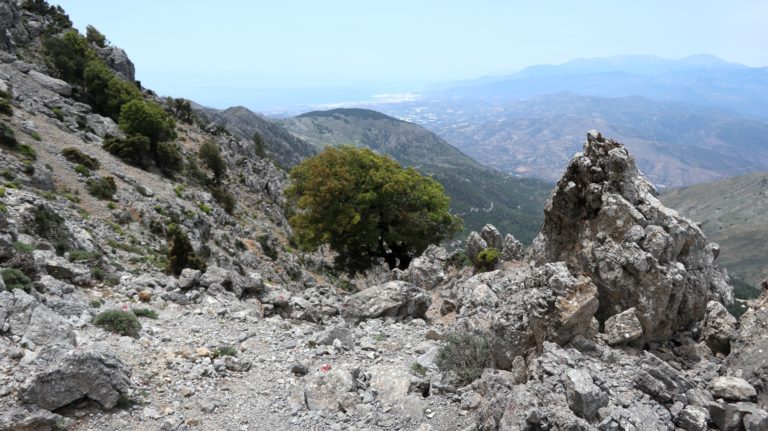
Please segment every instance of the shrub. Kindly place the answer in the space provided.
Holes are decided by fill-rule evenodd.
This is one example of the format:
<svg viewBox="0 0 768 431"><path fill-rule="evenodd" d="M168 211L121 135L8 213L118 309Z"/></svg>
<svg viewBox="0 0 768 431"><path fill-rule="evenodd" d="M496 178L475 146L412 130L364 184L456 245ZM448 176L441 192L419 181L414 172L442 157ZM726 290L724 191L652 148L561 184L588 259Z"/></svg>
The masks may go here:
<svg viewBox="0 0 768 431"><path fill-rule="evenodd" d="M86 100L91 104L95 111L103 115L108 116L116 120L119 118L122 106L131 101L141 99L141 94L139 89L133 84L122 79L110 69L99 59L92 59L86 66L84 70L84 87Z"/></svg>
<svg viewBox="0 0 768 431"><path fill-rule="evenodd" d="M192 124L195 119L195 115L193 111L190 102L187 100L182 98L172 99L172 103L168 103L173 107L174 116L181 121L188 124Z"/></svg>
<svg viewBox="0 0 768 431"><path fill-rule="evenodd" d="M14 242L13 244L14 250L20 253L31 253L36 249L33 245L20 242Z"/></svg>
<svg viewBox="0 0 768 431"><path fill-rule="evenodd" d="M158 318L158 316L157 312L151 309L147 308L141 308L137 309L133 309L132 311L135 316L140 317L145 317L153 320Z"/></svg>
<svg viewBox="0 0 768 431"><path fill-rule="evenodd" d="M18 151L20 155L29 160L36 160L37 158L36 150L32 147L28 145L24 144L18 146Z"/></svg>
<svg viewBox="0 0 768 431"><path fill-rule="evenodd" d="M61 6L51 6L44 0L25 0L21 5L22 8L36 14L51 17L53 24L48 30L49 33L55 33L63 29L72 27L72 23Z"/></svg>
<svg viewBox="0 0 768 431"><path fill-rule="evenodd" d="M59 108L57 107L53 107L55 108L52 108L52 112L56 118L60 121L64 121L65 117L63 111Z"/></svg>
<svg viewBox="0 0 768 431"><path fill-rule="evenodd" d="M91 25L87 25L86 30L86 37L87 41L98 46L99 47L103 48L106 46L107 42L105 35L104 35L94 27Z"/></svg>
<svg viewBox="0 0 768 431"><path fill-rule="evenodd" d="M74 29L69 29L60 37L48 37L43 40L43 46L45 50L46 61L51 68L55 70L58 77L70 83L79 84L83 83L83 75L87 62L95 56L86 39Z"/></svg>
<svg viewBox="0 0 768 431"><path fill-rule="evenodd" d="M222 346L215 349L212 354L213 358L228 356L236 357L238 353L237 348L233 346Z"/></svg>
<svg viewBox="0 0 768 431"><path fill-rule="evenodd" d="M34 131L33 130L30 134L31 137L37 141L41 141L42 139L38 132Z"/></svg>
<svg viewBox="0 0 768 431"><path fill-rule="evenodd" d="M272 245L268 235L260 235L257 237L257 241L260 245L264 254L272 260L276 260L278 257L277 251L273 245Z"/></svg>
<svg viewBox="0 0 768 431"><path fill-rule="evenodd" d="M62 217L46 206L41 204L35 207L32 211L32 217L25 223L24 230L28 233L35 234L51 242L54 248L60 256L70 249L70 241L69 232Z"/></svg>
<svg viewBox="0 0 768 431"><path fill-rule="evenodd" d="M12 116L13 114L13 109L8 98L4 97L0 97L0 114L8 116Z"/></svg>
<svg viewBox="0 0 768 431"><path fill-rule="evenodd" d="M266 158L267 154L266 153L264 141L260 134L257 132L253 135L252 139L254 143L254 149L257 156L261 158Z"/></svg>
<svg viewBox="0 0 768 431"><path fill-rule="evenodd" d="M439 349L436 359L436 364L443 372L452 371L457 374L464 384L468 384L480 377L484 368L492 367L492 359L491 344L487 336L482 334L465 331L460 331L446 335L445 340L446 344Z"/></svg>
<svg viewBox="0 0 768 431"><path fill-rule="evenodd" d="M78 164L74 166L75 173L76 172L85 177L90 177L92 174L90 170L85 166L80 164Z"/></svg>
<svg viewBox="0 0 768 431"><path fill-rule="evenodd" d="M416 362L415 362L413 363L412 363L410 368L413 373L418 375L422 377L426 376L428 369Z"/></svg>
<svg viewBox="0 0 768 431"><path fill-rule="evenodd" d="M73 250L68 253L68 257L69 261L74 262L87 262L95 260L101 257L100 253L96 251L91 251L85 250L79 249L81 250Z"/></svg>
<svg viewBox="0 0 768 431"><path fill-rule="evenodd" d="M108 176L95 179L89 179L86 183L87 189L90 194L100 199L107 200L111 200L118 189L113 177Z"/></svg>
<svg viewBox="0 0 768 431"><path fill-rule="evenodd" d="M156 147L155 162L164 174L171 176L182 169L183 165L183 159L177 144L170 142L159 142Z"/></svg>
<svg viewBox="0 0 768 431"><path fill-rule="evenodd" d="M206 214L210 215L212 211L212 210L209 206L202 202L199 202L198 204L198 208Z"/></svg>
<svg viewBox="0 0 768 431"><path fill-rule="evenodd" d="M61 153L69 162L82 165L87 168L91 170L95 170L100 168L100 163L97 159L90 156L84 153L80 150L74 147L67 147L62 150Z"/></svg>
<svg viewBox="0 0 768 431"><path fill-rule="evenodd" d="M15 136L15 134L12 128L6 124L0 122L0 145L10 148L14 148L14 149L18 146L18 142Z"/></svg>
<svg viewBox="0 0 768 431"><path fill-rule="evenodd" d="M236 204L234 195L225 189L221 187L211 187L209 190L214 198L228 214L233 214Z"/></svg>
<svg viewBox="0 0 768 431"><path fill-rule="evenodd" d="M169 245L168 256L168 261L166 267L166 273L179 275L183 269L188 268L197 269L201 271L205 271L206 267L205 263L196 255L192 246L186 234L175 223L168 226L168 239Z"/></svg>
<svg viewBox="0 0 768 431"><path fill-rule="evenodd" d="M103 144L103 148L110 153L128 163L142 168L146 166L146 158L150 150L150 139L144 136L139 135L129 137L125 139L113 138L106 139Z"/></svg>
<svg viewBox="0 0 768 431"><path fill-rule="evenodd" d="M93 308L99 308L103 305L103 301L99 299L95 299L90 301L90 306Z"/></svg>
<svg viewBox="0 0 768 431"><path fill-rule="evenodd" d="M184 185L183 184L179 184L174 187L174 192L178 198L183 198L183 194L186 189Z"/></svg>
<svg viewBox="0 0 768 431"><path fill-rule="evenodd" d="M94 317L93 322L95 325L111 332L126 336L136 337L141 329L141 325L138 320L135 314L129 312L117 310L109 310L101 313Z"/></svg>
<svg viewBox="0 0 768 431"><path fill-rule="evenodd" d="M30 292L32 285L31 279L25 275L22 271L16 268L7 268L0 271L7 290L20 289L26 292Z"/></svg>
<svg viewBox="0 0 768 431"><path fill-rule="evenodd" d="M222 157L218 146L210 142L206 142L201 145L198 155L201 161L210 169L214 176L213 180L214 184L220 184L220 182L227 169L227 165Z"/></svg>
<svg viewBox="0 0 768 431"><path fill-rule="evenodd" d="M159 105L155 103L139 99L135 99L128 102L120 108L119 123L121 128L128 136L139 135L146 136L150 141L151 148L154 153L157 143L167 141L175 138L175 123L172 117Z"/></svg>
<svg viewBox="0 0 768 431"><path fill-rule="evenodd" d="M479 252L477 259L476 268L481 271L489 271L494 269L498 263L500 258L500 253L496 248L490 247Z"/></svg>

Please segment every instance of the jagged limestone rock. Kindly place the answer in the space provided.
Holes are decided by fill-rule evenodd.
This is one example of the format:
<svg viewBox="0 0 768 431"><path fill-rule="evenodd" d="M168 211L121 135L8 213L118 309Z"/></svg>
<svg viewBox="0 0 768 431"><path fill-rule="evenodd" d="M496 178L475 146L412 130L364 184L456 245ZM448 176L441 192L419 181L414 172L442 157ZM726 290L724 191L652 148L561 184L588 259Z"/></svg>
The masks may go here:
<svg viewBox="0 0 768 431"><path fill-rule="evenodd" d="M482 229L480 233L481 238L486 242L487 246L495 248L500 251L503 249L504 243L503 237L496 227L490 224L486 224Z"/></svg>
<svg viewBox="0 0 768 431"><path fill-rule="evenodd" d="M469 235L466 242L466 255L469 260L473 263L477 263L477 257L480 252L488 247L487 243L478 233L473 231Z"/></svg>
<svg viewBox="0 0 768 431"><path fill-rule="evenodd" d="M643 332L642 326L636 315L636 309L633 307L623 312L608 318L605 323L605 330L607 338L607 342L612 345L627 343L642 336Z"/></svg>
<svg viewBox="0 0 768 431"><path fill-rule="evenodd" d="M705 320L702 323L701 335L700 337L714 353L720 353L726 355L730 352L730 348L731 340L734 336L738 326L738 322L719 301L710 301L707 305Z"/></svg>
<svg viewBox="0 0 768 431"><path fill-rule="evenodd" d="M724 273L713 264L716 257L715 247L707 247L706 239L696 224L662 205L657 198L657 191L637 169L634 159L620 143L605 138L595 131L590 131L583 152L574 156L545 208L545 222L531 249L531 256L539 263L565 261L571 271L589 276L598 288L600 301L597 317L602 323L609 317L634 307L643 329L643 340L667 340L675 331L687 329L704 317L707 301L716 300L730 304L732 295Z"/></svg>
<svg viewBox="0 0 768 431"><path fill-rule="evenodd" d="M520 260L523 256L524 248L523 244L519 241L511 234L507 234L505 237L503 242L502 257L503 260Z"/></svg>
<svg viewBox="0 0 768 431"><path fill-rule="evenodd" d="M344 303L343 315L348 318L360 320L381 317L393 317L398 319L423 317L431 303L431 296L425 291L409 283L401 281L392 281L387 283L371 287L348 297Z"/></svg>
<svg viewBox="0 0 768 431"><path fill-rule="evenodd" d="M756 388L758 395L758 403L764 408L768 407L768 354L768 331L764 328L768 328L768 290L764 290L761 296L754 302L750 308L741 318L739 322L740 326L731 343L731 352L725 362L727 368L740 372L742 377L751 383Z"/></svg>

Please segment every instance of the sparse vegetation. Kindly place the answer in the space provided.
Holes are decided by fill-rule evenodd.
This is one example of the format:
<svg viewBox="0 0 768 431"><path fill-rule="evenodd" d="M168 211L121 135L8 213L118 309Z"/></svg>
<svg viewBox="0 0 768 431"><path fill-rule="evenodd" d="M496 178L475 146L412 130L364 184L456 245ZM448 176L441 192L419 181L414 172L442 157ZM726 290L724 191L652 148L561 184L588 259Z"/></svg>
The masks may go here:
<svg viewBox="0 0 768 431"><path fill-rule="evenodd" d="M428 369L416 362L415 362L413 363L412 363L410 368L413 373L417 375L422 377L426 376Z"/></svg>
<svg viewBox="0 0 768 431"><path fill-rule="evenodd" d="M170 274L179 275L183 269L190 268L205 271L206 265L195 253L191 243L186 234L177 224L172 224L168 226L168 239L169 245L167 265L165 271Z"/></svg>
<svg viewBox="0 0 768 431"><path fill-rule="evenodd" d="M477 257L476 268L479 271L489 271L494 270L500 259L500 253L496 248L490 247L479 252Z"/></svg>
<svg viewBox="0 0 768 431"><path fill-rule="evenodd" d="M91 170L96 170L100 168L100 163L97 159L90 156L84 153L77 148L73 147L67 147L62 150L61 153L68 161L74 164L78 164L83 166Z"/></svg>
<svg viewBox="0 0 768 431"><path fill-rule="evenodd" d="M35 149L28 145L24 144L18 146L18 151L21 156L29 160L36 160L37 158L37 154Z"/></svg>
<svg viewBox="0 0 768 431"><path fill-rule="evenodd" d="M276 248L272 244L268 235L260 235L257 237L257 241L260 245L264 254L268 257L273 260L277 260L278 256Z"/></svg>
<svg viewBox="0 0 768 431"><path fill-rule="evenodd" d="M235 207L236 203L235 198L233 194L222 187L210 187L209 190L214 198L225 211L229 214L233 214Z"/></svg>
<svg viewBox="0 0 768 431"><path fill-rule="evenodd" d="M0 123L0 145L9 148L14 149L18 146L18 142L15 136L13 129L8 125L4 123Z"/></svg>
<svg viewBox="0 0 768 431"><path fill-rule="evenodd" d="M213 174L213 184L220 184L221 180L227 169L227 165L222 157L218 146L210 142L205 142L200 147L198 155L200 159L207 168L210 169Z"/></svg>
<svg viewBox="0 0 768 431"><path fill-rule="evenodd" d="M66 227L64 219L54 211L45 205L37 205L32 211L32 217L28 219L24 226L24 232L37 235L49 241L60 256L70 249L70 241L69 232Z"/></svg>
<svg viewBox="0 0 768 431"><path fill-rule="evenodd" d="M85 177L91 177L92 174L90 170L86 166L79 164L78 164L74 166L75 173L76 172Z"/></svg>
<svg viewBox="0 0 768 431"><path fill-rule="evenodd" d="M103 148L110 153L118 157L128 163L138 167L144 168L147 164L147 157L150 150L150 140L146 136L136 135L124 139L116 138L110 138L105 140L103 144Z"/></svg>
<svg viewBox="0 0 768 431"><path fill-rule="evenodd" d="M215 348L212 354L213 358L217 358L221 357L228 356L236 357L238 353L237 347L232 346L223 346Z"/></svg>
<svg viewBox="0 0 768 431"><path fill-rule="evenodd" d="M20 289L26 292L30 292L32 285L32 280L28 277L20 270L16 268L4 268L0 273L6 286L7 291L8 290Z"/></svg>
<svg viewBox="0 0 768 431"><path fill-rule="evenodd" d="M92 195L100 199L107 200L112 200L117 190L117 186L112 176L106 176L96 179L89 179L86 184L88 192Z"/></svg>
<svg viewBox="0 0 768 431"><path fill-rule="evenodd" d="M68 253L68 259L72 262L88 262L93 261L100 258L101 254L97 251L79 250L73 250Z"/></svg>
<svg viewBox="0 0 768 431"><path fill-rule="evenodd" d="M14 242L13 245L14 250L20 253L32 253L35 249L36 248L32 245L21 242Z"/></svg>
<svg viewBox="0 0 768 431"><path fill-rule="evenodd" d="M63 80L73 84L82 84L84 70L88 61L96 56L95 55L89 45L87 40L74 29L69 29L61 36L52 36L46 37L43 41L43 46L45 50L46 60L49 67L56 72L55 75Z"/></svg>
<svg viewBox="0 0 768 431"><path fill-rule="evenodd" d="M136 316L136 315L130 312L118 310L107 310L96 315L93 320L94 325L106 330L120 335L136 337L141 329L141 325Z"/></svg>
<svg viewBox="0 0 768 431"><path fill-rule="evenodd" d="M10 99L8 93L0 91L0 115L13 116L13 109L9 99Z"/></svg>
<svg viewBox="0 0 768 431"><path fill-rule="evenodd" d="M87 25L86 30L86 37L87 41L97 46L102 48L106 47L107 43L106 36L104 35L94 27L91 25Z"/></svg>
<svg viewBox="0 0 768 431"><path fill-rule="evenodd" d="M33 131L28 134L33 138L33 139L37 141L41 141L42 139L38 132L34 131Z"/></svg>
<svg viewBox="0 0 768 431"><path fill-rule="evenodd" d="M139 308L137 309L133 309L132 311L135 316L148 318L153 320L158 318L158 316L157 312L151 309L147 308Z"/></svg>
<svg viewBox="0 0 768 431"><path fill-rule="evenodd" d="M468 384L480 377L484 368L492 367L491 343L488 337L483 334L466 331L453 332L445 336L445 345L441 347L437 355L436 364L443 372L452 371L457 374L464 384Z"/></svg>
<svg viewBox="0 0 768 431"><path fill-rule="evenodd" d="M90 301L90 306L93 308L99 308L103 305L103 301L99 299L94 299Z"/></svg>

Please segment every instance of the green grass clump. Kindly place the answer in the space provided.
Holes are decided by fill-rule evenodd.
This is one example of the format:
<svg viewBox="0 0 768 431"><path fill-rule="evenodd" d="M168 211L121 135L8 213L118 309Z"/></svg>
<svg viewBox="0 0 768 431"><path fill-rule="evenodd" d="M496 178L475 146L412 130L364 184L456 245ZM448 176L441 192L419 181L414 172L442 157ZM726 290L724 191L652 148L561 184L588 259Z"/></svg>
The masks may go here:
<svg viewBox="0 0 768 431"><path fill-rule="evenodd" d="M64 121L64 115L63 111L59 108L58 107L54 107L53 109L52 107L52 112L56 118L60 121Z"/></svg>
<svg viewBox="0 0 768 431"><path fill-rule="evenodd" d="M96 251L80 250L74 250L69 252L68 259L72 262L87 262L95 260L101 257L100 253Z"/></svg>
<svg viewBox="0 0 768 431"><path fill-rule="evenodd" d="M99 308L103 305L103 301L99 299L94 299L90 301L90 306L93 308Z"/></svg>
<svg viewBox="0 0 768 431"><path fill-rule="evenodd" d="M452 371L457 374L464 384L468 384L480 377L484 368L489 368L493 364L490 340L486 335L467 331L461 331L447 334L445 338L446 343L438 352L436 360L436 364L443 372Z"/></svg>
<svg viewBox="0 0 768 431"><path fill-rule="evenodd" d="M200 202L199 204L198 202L198 208L202 211L207 214L211 214L212 211L210 207L204 203Z"/></svg>
<svg viewBox="0 0 768 431"><path fill-rule="evenodd" d="M186 189L184 185L180 184L176 186L173 188L174 192L178 198L183 198L183 194Z"/></svg>
<svg viewBox="0 0 768 431"><path fill-rule="evenodd" d="M4 268L0 273L6 286L7 291L8 290L20 289L26 292L30 292L32 285L31 279L25 275L22 271L16 268Z"/></svg>
<svg viewBox="0 0 768 431"><path fill-rule="evenodd" d="M10 148L14 149L18 146L18 142L15 136L13 129L8 125L4 123L0 123L0 145Z"/></svg>
<svg viewBox="0 0 768 431"><path fill-rule="evenodd" d="M36 248L32 245L20 242L14 242L13 244L14 250L15 250L20 253L32 253L35 249Z"/></svg>
<svg viewBox="0 0 768 431"><path fill-rule="evenodd" d="M28 145L24 144L18 146L18 151L20 155L29 160L35 160L37 159L37 155L35 149Z"/></svg>
<svg viewBox="0 0 768 431"><path fill-rule="evenodd" d="M5 98L0 98L0 113L1 115L12 116L13 114L13 109L11 105L9 100Z"/></svg>
<svg viewBox="0 0 768 431"><path fill-rule="evenodd" d="M84 177L91 177L92 174L90 169L85 166L81 164L78 164L74 166L75 173L76 172Z"/></svg>
<svg viewBox="0 0 768 431"><path fill-rule="evenodd" d="M261 235L257 237L257 241L260 245L265 255L271 259L275 261L278 257L277 251L270 243L268 235Z"/></svg>
<svg viewBox="0 0 768 431"><path fill-rule="evenodd" d="M41 141L42 139L38 132L34 131L33 130L30 134L31 137L37 141Z"/></svg>
<svg viewBox="0 0 768 431"><path fill-rule="evenodd" d="M135 316L140 317L145 317L151 319L157 319L158 315L157 312L151 309L147 308L141 308L137 309L133 309L132 311Z"/></svg>
<svg viewBox="0 0 768 431"><path fill-rule="evenodd" d="M134 313L117 310L107 310L94 317L93 322L95 325L111 332L126 336L136 337L141 329L141 325Z"/></svg>
<svg viewBox="0 0 768 431"><path fill-rule="evenodd" d="M228 356L236 357L238 353L237 347L232 346L222 346L217 348L212 352L212 356L215 358L221 357Z"/></svg>
<svg viewBox="0 0 768 431"><path fill-rule="evenodd" d="M426 376L428 369L416 362L415 362L413 363L412 363L410 368L413 373L418 375L422 377Z"/></svg>
<svg viewBox="0 0 768 431"><path fill-rule="evenodd" d="M139 247L129 244L121 242L111 239L107 240L108 245L113 248L122 250L127 252L136 254L143 255L144 250Z"/></svg>
<svg viewBox="0 0 768 431"><path fill-rule="evenodd" d="M95 179L89 179L86 184L88 192L92 195L103 200L112 200L117 190L117 186L112 176L108 176Z"/></svg>
<svg viewBox="0 0 768 431"><path fill-rule="evenodd" d="M78 149L74 147L67 147L62 150L61 153L68 161L74 164L81 165L91 170L97 170L100 166L100 162L96 159L84 153Z"/></svg>
<svg viewBox="0 0 768 431"><path fill-rule="evenodd" d="M489 271L494 270L500 259L500 253L496 248L490 247L483 250L479 253L477 257L476 268L480 271Z"/></svg>

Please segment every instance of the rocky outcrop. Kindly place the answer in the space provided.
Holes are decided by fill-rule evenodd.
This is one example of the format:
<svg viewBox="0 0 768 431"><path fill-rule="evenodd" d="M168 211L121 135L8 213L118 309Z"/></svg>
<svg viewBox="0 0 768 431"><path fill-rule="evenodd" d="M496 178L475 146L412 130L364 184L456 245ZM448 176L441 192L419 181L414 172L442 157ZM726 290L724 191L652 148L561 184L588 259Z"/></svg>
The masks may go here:
<svg viewBox="0 0 768 431"><path fill-rule="evenodd" d="M573 158L545 208L545 220L540 234L534 242L531 254L539 263L564 261L572 272L589 276L599 291L600 305L596 315L602 323L612 316L634 307L643 329L642 340L661 340L669 338L675 331L687 329L704 317L707 304L711 299L730 304L732 295L724 274L715 265L716 254L696 224L660 204L654 188L637 169L634 159L620 143L605 138L595 131L590 131L583 151Z"/></svg>
<svg viewBox="0 0 768 431"><path fill-rule="evenodd" d="M104 409L110 409L116 406L121 397L127 395L130 387L129 372L121 361L111 353L94 351L82 352L72 351L58 358L44 371L33 377L27 386L23 388L21 396L24 401L48 410L54 410L81 399L86 398L96 402Z"/></svg>
<svg viewBox="0 0 768 431"><path fill-rule="evenodd" d="M739 322L740 326L731 344L731 352L724 364L729 368L738 373L756 388L758 395L758 403L764 408L768 408L768 354L768 331L764 328L768 328L768 290L764 290L762 295L754 302L750 308L741 318Z"/></svg>
<svg viewBox="0 0 768 431"><path fill-rule="evenodd" d="M343 305L343 315L348 318L360 320L381 317L390 317L398 319L423 317L431 302L431 297L427 292L409 283L401 281L393 281L368 288L347 298Z"/></svg>
<svg viewBox="0 0 768 431"><path fill-rule="evenodd" d="M103 48L96 47L96 52L105 62L109 67L125 79L131 82L135 81L135 66L123 49L111 46L107 46Z"/></svg>

